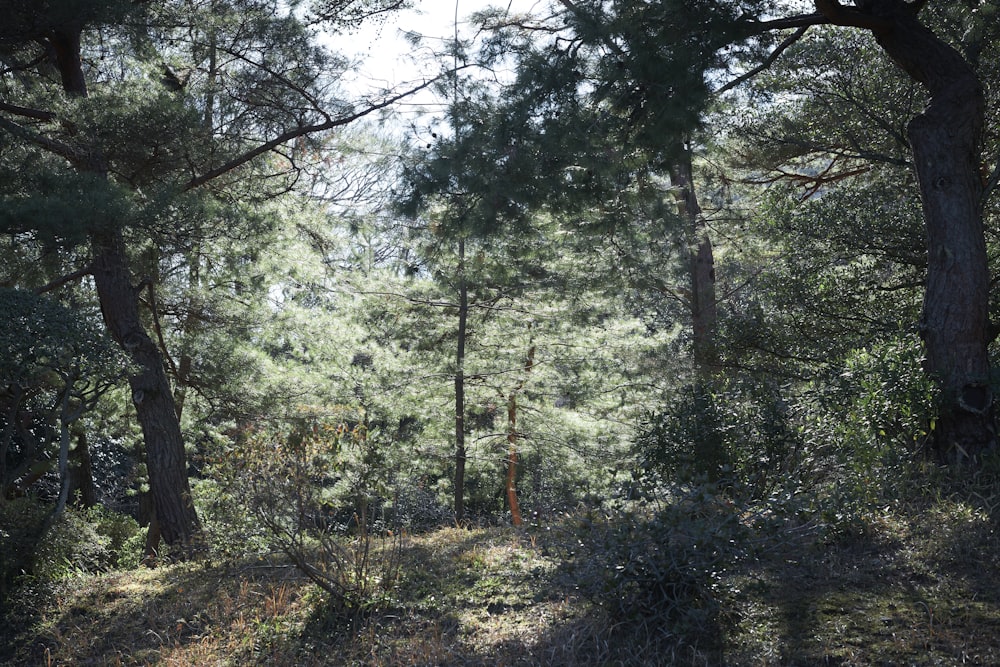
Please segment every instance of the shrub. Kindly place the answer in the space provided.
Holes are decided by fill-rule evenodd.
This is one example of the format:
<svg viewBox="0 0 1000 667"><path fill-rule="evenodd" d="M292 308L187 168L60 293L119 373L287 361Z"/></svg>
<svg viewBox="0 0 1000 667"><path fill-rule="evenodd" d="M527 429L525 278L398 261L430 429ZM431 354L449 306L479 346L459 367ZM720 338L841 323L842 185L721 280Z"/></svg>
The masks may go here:
<svg viewBox="0 0 1000 667"><path fill-rule="evenodd" d="M722 582L725 574L744 554L747 530L741 523L736 505L719 494L714 486L705 484L662 505L642 504L630 512L617 512L600 520L584 519L563 565L564 571L572 577L581 592L605 610L614 626L632 642L640 642L651 650L662 650L666 656L679 645L709 652L719 650L728 622L726 595Z"/></svg>
<svg viewBox="0 0 1000 667"><path fill-rule="evenodd" d="M719 381L714 385L684 387L663 409L647 415L636 440L636 449L645 471L653 483L687 483L703 481L721 484L745 498L765 498L793 478L800 465L801 443L788 402L779 389L750 379L738 379L729 381Z"/></svg>
<svg viewBox="0 0 1000 667"><path fill-rule="evenodd" d="M914 463L922 460L922 449L933 426L937 408L935 387L922 368L921 342L914 335L895 338L855 351L848 357L835 377L819 382L803 395L803 406L810 416L803 424L803 436L814 456L824 460L828 485L833 485L860 511L886 497L903 497L907 495L907 481Z"/></svg>
<svg viewBox="0 0 1000 667"><path fill-rule="evenodd" d="M36 546L30 572L39 580L54 581L81 572L100 572L124 565L133 566L138 565L140 552L136 553L136 542L133 538L139 533L139 527L135 519L115 513L99 505L85 510L80 510L70 507L51 524Z"/></svg>
<svg viewBox="0 0 1000 667"><path fill-rule="evenodd" d="M385 603L395 583L400 553L400 531L377 525L377 510L390 494L379 433L368 431L363 414L344 414L342 420L304 417L253 431L225 457L227 476L222 479L223 492L241 505L266 535L271 545L285 554L309 578L331 596L334 607L342 611L353 624L370 611Z"/></svg>
<svg viewBox="0 0 1000 667"><path fill-rule="evenodd" d="M3 601L12 589L17 579L30 571L32 557L34 553L50 509L44 504L31 497L0 501L0 601Z"/></svg>

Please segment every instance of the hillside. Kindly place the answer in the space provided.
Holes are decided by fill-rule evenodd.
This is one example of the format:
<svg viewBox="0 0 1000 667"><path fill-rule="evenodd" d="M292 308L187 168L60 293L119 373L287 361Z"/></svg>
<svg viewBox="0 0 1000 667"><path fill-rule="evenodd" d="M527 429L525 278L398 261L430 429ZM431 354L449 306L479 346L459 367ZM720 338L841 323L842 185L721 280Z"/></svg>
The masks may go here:
<svg viewBox="0 0 1000 667"><path fill-rule="evenodd" d="M593 588L584 578L604 568L567 567L600 557L601 538L614 528L586 519L567 519L562 525L521 531L504 527L469 529L443 528L427 534L403 536L398 580L385 607L372 615L337 612L297 570L281 560L221 564L204 561L65 579L54 594L41 601L35 625L6 645L3 657L9 665L611 665L725 664L734 665L936 665L1000 663L1000 580L996 575L997 519L984 504L942 500L918 506L887 508L862 531L833 537L806 525L772 538L753 558L738 565L712 583L721 610L719 632L700 638L690 628L680 637L651 618L614 618L607 601L585 593Z"/></svg>

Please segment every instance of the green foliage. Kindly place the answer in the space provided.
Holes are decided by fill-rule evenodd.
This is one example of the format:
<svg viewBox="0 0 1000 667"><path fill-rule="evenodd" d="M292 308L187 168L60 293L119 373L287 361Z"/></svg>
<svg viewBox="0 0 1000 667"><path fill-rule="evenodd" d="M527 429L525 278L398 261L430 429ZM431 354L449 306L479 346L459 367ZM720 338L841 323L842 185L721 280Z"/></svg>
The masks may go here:
<svg viewBox="0 0 1000 667"><path fill-rule="evenodd" d="M135 206L130 195L123 189L107 179L91 173L65 170L35 172L22 171L6 182L0 190L0 231L17 234L34 230L42 242L49 248L71 248L84 242L88 233L113 228L129 221L135 217Z"/></svg>
<svg viewBox="0 0 1000 667"><path fill-rule="evenodd" d="M801 462L801 442L788 399L781 390L758 380L745 379L728 382L720 381L713 384L682 387L672 401L656 412L647 414L636 438L636 449L644 464L645 472L652 474L652 480L687 483L703 479L722 484L736 497L761 499L767 497L780 487L793 484Z"/></svg>
<svg viewBox="0 0 1000 667"><path fill-rule="evenodd" d="M888 497L906 497L908 471L923 460L927 454L923 450L934 427L938 406L938 392L932 380L923 372L921 344L915 335L903 335L857 350L848 357L838 376L816 385L803 396L809 415L803 426L803 437L813 456L826 461L829 479L865 508Z"/></svg>
<svg viewBox="0 0 1000 667"><path fill-rule="evenodd" d="M724 580L728 571L747 555L748 528L740 521L741 510L712 485L702 485L664 502L642 505L630 511L583 519L577 533L577 542L564 558L562 570L572 578L580 591L600 606L618 626L618 630L631 641L649 645L666 655L678 645L696 648L710 655L721 648L726 631L732 622Z"/></svg>
<svg viewBox="0 0 1000 667"><path fill-rule="evenodd" d="M7 351L0 361L0 381L7 385L18 384L25 388L47 382L44 376L47 370L63 376L70 374L82 379L99 382L102 375L114 375L121 372L124 366L124 359L107 336L99 330L87 315L73 310L52 299L23 290L0 288L0 310L6 314L0 326L0 345Z"/></svg>
<svg viewBox="0 0 1000 667"><path fill-rule="evenodd" d="M139 566L141 547L134 538L139 534L139 527L136 521L130 517L111 512L98 505L86 510L68 509L53 522L35 547L31 567L32 576L43 581L54 581L85 572L94 573L116 568L126 569Z"/></svg>
<svg viewBox="0 0 1000 667"><path fill-rule="evenodd" d="M137 522L130 517L109 510L99 505L83 510L70 507L60 516L51 520L52 506L31 497L0 502L0 600L29 580L44 587L61 579L83 572L95 573L115 569L130 569L138 566L142 553L142 537Z"/></svg>
<svg viewBox="0 0 1000 667"><path fill-rule="evenodd" d="M46 505L30 497L0 501L0 600L6 599L17 579L30 572L32 558L50 510Z"/></svg>

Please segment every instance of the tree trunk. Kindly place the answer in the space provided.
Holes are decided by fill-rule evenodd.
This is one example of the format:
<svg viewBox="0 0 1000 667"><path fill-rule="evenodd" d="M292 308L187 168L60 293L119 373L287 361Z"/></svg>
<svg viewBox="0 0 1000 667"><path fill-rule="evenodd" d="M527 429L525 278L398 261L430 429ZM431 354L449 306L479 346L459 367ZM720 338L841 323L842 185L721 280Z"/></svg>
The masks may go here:
<svg viewBox="0 0 1000 667"><path fill-rule="evenodd" d="M457 522L464 521L464 480L467 455L465 441L465 431L464 364L467 332L468 310L468 289L464 274L465 248L464 239L459 239L459 297L456 366L454 381L455 391L455 444L454 509Z"/></svg>
<svg viewBox="0 0 1000 667"><path fill-rule="evenodd" d="M126 352L138 370L129 377L133 403L144 435L151 496L163 538L168 544L190 546L200 532L200 524L193 505L187 474L186 454L172 394L159 351L142 326L137 291L131 284L122 234L119 230L92 233L93 274L104 320L112 337Z"/></svg>
<svg viewBox="0 0 1000 667"><path fill-rule="evenodd" d="M516 488L516 480L519 457L517 421L517 397L527 381L527 375L533 369L536 350L536 346L532 340L529 347L524 366L524 374L520 379L516 386L511 389L507 397L508 427L507 439L508 449L507 466L505 484L506 496L511 512L513 525L518 526L523 525Z"/></svg>
<svg viewBox="0 0 1000 667"><path fill-rule="evenodd" d="M975 71L958 52L921 25L910 6L898 0L878 3L878 12L892 19L893 29L874 31L881 48L912 78L925 86L931 97L927 108L909 123L908 132L921 194L927 234L928 266L921 329L926 351L926 369L940 382L944 404L932 437L940 462L954 464L974 462L997 446L988 344L991 337L988 315L989 274L982 215L983 184L980 176L981 138L984 121L984 92Z"/></svg>
<svg viewBox="0 0 1000 667"><path fill-rule="evenodd" d="M97 492L93 477L92 458L86 433L83 428L78 427L74 434L76 438L76 446L70 453L73 460L70 467L70 497L73 498L75 494L79 493L78 505L85 508L93 507L98 503Z"/></svg>
<svg viewBox="0 0 1000 667"><path fill-rule="evenodd" d="M132 285L124 239L121 230L114 226L117 221L109 221L109 229L91 231L90 238L93 256L92 270L98 297L105 323L111 336L124 350L138 370L129 379L134 403L145 440L151 494L163 537L168 544L190 546L202 530L194 509L187 474L186 456L172 394L159 351L144 329L140 318L138 292ZM87 89L80 54L80 29L54 31L48 38L57 54L57 62L65 91L72 96L86 97ZM107 176L99 150L95 150L89 164L76 164L77 169Z"/></svg>
<svg viewBox="0 0 1000 667"><path fill-rule="evenodd" d="M519 526L523 524L516 488L516 482L517 468L519 456L517 442L517 392L512 392L508 399L508 433L507 437L508 445L507 468L506 472L505 485L506 496L511 513L513 526Z"/></svg>
<svg viewBox="0 0 1000 667"><path fill-rule="evenodd" d="M689 259L690 293L690 311L692 322L693 346L693 359L696 372L699 376L707 378L718 372L719 366L717 343L717 309L713 247L706 228L694 187L692 159L690 147L685 145L679 153L680 157L670 171L671 183L676 189L674 193L680 215L686 224L689 243L691 248Z"/></svg>

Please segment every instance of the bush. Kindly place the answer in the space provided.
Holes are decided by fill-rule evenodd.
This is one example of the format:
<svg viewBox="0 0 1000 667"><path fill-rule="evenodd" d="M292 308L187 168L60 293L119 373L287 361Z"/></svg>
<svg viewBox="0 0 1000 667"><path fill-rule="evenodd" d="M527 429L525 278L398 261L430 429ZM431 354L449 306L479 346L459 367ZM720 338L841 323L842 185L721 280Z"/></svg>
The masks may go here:
<svg viewBox="0 0 1000 667"><path fill-rule="evenodd" d="M563 569L575 581L581 592L601 607L628 641L641 643L647 650L661 650L668 656L676 646L686 646L710 653L719 649L728 624L727 598L722 582L726 572L744 556L747 528L741 524L736 506L721 496L713 486L707 485L691 491L660 507L645 504L630 512L619 512L598 520L587 518L582 522L573 546L564 560Z"/></svg>
<svg viewBox="0 0 1000 667"><path fill-rule="evenodd" d="M79 510L70 507L54 521L36 546L31 571L36 578L47 581L54 581L81 572L95 573L123 566L136 567L141 559L141 548L137 548L135 537L140 531L137 522L130 517L117 514L98 505L85 510Z"/></svg>
<svg viewBox="0 0 1000 667"><path fill-rule="evenodd" d="M400 555L400 531L377 525L381 506L390 500L388 471L381 454L386 443L366 427L363 414L343 414L343 421L308 416L255 430L225 456L225 465L220 468L222 493L242 508L265 534L270 544L289 558L311 580L330 595L334 607L343 611L352 624L385 602L395 583Z"/></svg>
<svg viewBox="0 0 1000 667"><path fill-rule="evenodd" d="M718 381L715 386L690 386L683 388L662 410L647 415L636 440L636 448L645 472L652 477L651 483L695 483L703 481L721 484L743 498L765 498L794 477L801 463L801 443L788 401L777 388L748 379L738 379L731 381Z"/></svg>
<svg viewBox="0 0 1000 667"><path fill-rule="evenodd" d="M814 456L823 460L827 475L826 483L837 487L838 493L848 495L857 512L888 497L906 497L913 467L924 458L922 450L933 427L937 406L935 385L922 369L921 343L914 335L895 338L853 352L846 360L836 376L816 385L804 394L803 405L809 416L802 426L803 436Z"/></svg>
<svg viewBox="0 0 1000 667"><path fill-rule="evenodd" d="M30 571L32 558L39 540L50 509L44 504L34 498L26 497L0 502L0 603L4 600L12 589L17 579Z"/></svg>

